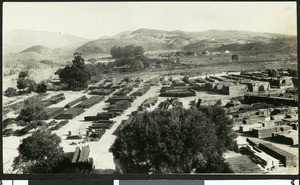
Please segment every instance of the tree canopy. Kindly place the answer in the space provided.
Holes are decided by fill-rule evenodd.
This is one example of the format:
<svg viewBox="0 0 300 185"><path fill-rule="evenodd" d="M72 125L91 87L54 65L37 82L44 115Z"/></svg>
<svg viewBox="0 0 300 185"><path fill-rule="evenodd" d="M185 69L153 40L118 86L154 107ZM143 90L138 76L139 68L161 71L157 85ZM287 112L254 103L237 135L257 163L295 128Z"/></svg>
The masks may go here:
<svg viewBox="0 0 300 185"><path fill-rule="evenodd" d="M29 77L29 72L27 71L21 71L18 76L18 78L24 78Z"/></svg>
<svg viewBox="0 0 300 185"><path fill-rule="evenodd" d="M239 59L239 58L238 54L233 54L231 57L232 61L238 61Z"/></svg>
<svg viewBox="0 0 300 185"><path fill-rule="evenodd" d="M13 170L20 170L24 173L53 173L60 163L64 158L64 153L62 149L59 145L61 141L61 138L55 134L51 134L51 132L47 130L38 130L28 137L22 140L22 141L18 148L19 154L14 160L13 165Z"/></svg>
<svg viewBox="0 0 300 185"><path fill-rule="evenodd" d="M268 76L271 77L277 77L279 74L277 70L275 69L268 69L267 73L268 71Z"/></svg>
<svg viewBox="0 0 300 185"><path fill-rule="evenodd" d="M289 76L296 77L298 76L298 72L297 69L295 69L290 68L288 69L287 70L288 74L289 72Z"/></svg>
<svg viewBox="0 0 300 185"><path fill-rule="evenodd" d="M110 51L111 56L114 58L119 58L117 59L124 58L134 58L138 56L143 56L145 51L144 51L143 47L140 46L128 45L124 47L116 46L112 47Z"/></svg>
<svg viewBox="0 0 300 185"><path fill-rule="evenodd" d="M145 112L138 114L132 123L126 126L120 131L116 140L111 149L115 158L118 159L124 168L126 173L176 173L207 172L231 172L227 164L222 157L226 147L234 139L229 139L232 135L228 135L226 127L223 132L220 127L221 123L224 118L222 114L217 117L209 115L202 111L195 109L184 109L180 107L175 107L170 110L157 109L152 112ZM225 138L220 147L219 143L221 138ZM218 123L213 123L216 118Z"/></svg>
<svg viewBox="0 0 300 185"><path fill-rule="evenodd" d="M37 87L37 85L35 81L29 78L29 76L28 71L21 71L19 74L19 76L17 82L17 86L21 91L22 89L23 93L25 92L29 93L33 91L36 91Z"/></svg>
<svg viewBox="0 0 300 185"><path fill-rule="evenodd" d="M16 96L18 92L17 91L15 88L9 87L5 90L4 94L5 96L10 97Z"/></svg>
<svg viewBox="0 0 300 185"><path fill-rule="evenodd" d="M68 88L71 89L76 90L85 88L89 85L87 83L91 78L90 72L87 70L85 65L84 60L78 52L74 53L74 59L71 66L67 66L63 69L62 69L57 72L59 76L61 82L64 83L68 84Z"/></svg>
<svg viewBox="0 0 300 185"><path fill-rule="evenodd" d="M22 120L26 122L28 122L39 119L44 113L45 115L44 106L42 102L35 99L24 100L24 107L22 108L18 117L18 120Z"/></svg>

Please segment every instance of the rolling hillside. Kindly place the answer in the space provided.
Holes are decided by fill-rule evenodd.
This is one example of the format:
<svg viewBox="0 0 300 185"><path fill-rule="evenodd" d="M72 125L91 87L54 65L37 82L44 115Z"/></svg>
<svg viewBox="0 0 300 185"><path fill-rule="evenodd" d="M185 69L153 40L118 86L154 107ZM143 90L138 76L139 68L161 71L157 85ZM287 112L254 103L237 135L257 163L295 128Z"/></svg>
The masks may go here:
<svg viewBox="0 0 300 185"><path fill-rule="evenodd" d="M123 46L125 45L132 44L141 46L147 51L170 50L174 49L195 50L210 49L214 48L219 47L226 44L234 44L232 43L244 44L254 42L269 42L273 38L284 37L280 34L270 33L264 33L243 31L229 30L211 30L200 32L186 32L177 30L173 31L169 31L148 29L140 29L130 32L123 32L109 38L106 37L91 41L86 43L75 50L80 52L84 55L101 54L105 53L109 53L111 47L115 45Z"/></svg>
<svg viewBox="0 0 300 185"><path fill-rule="evenodd" d="M90 40L86 39L66 34L56 33L38 31L24 30L11 30L3 35L4 50L4 54L11 53L17 53L22 51L30 47L37 45L41 45L50 48L76 48L89 41Z"/></svg>
<svg viewBox="0 0 300 185"><path fill-rule="evenodd" d="M17 68L29 66L36 67L40 66L40 62L43 61L52 61L48 64L50 64L53 62L58 62L62 60L65 60L72 57L73 51L72 49L65 49L67 48L59 49L61 48L52 49L41 45L37 45L28 48L20 52L16 53L9 53L4 55L3 58L3 65L6 67L15 67Z"/></svg>
<svg viewBox="0 0 300 185"><path fill-rule="evenodd" d="M223 45L212 50L217 51L227 51L225 50L232 51L248 51L263 52L267 51L272 52L285 52L296 53L297 47L297 38L295 37L287 37L283 38L271 39L270 42L267 43L263 42L253 42L245 44L235 44L237 43L231 44Z"/></svg>

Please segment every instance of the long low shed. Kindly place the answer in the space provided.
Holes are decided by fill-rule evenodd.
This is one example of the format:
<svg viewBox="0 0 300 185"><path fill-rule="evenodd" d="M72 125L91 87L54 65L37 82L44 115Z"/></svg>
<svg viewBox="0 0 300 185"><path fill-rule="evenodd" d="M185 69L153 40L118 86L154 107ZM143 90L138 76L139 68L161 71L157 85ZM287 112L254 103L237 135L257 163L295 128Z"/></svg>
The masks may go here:
<svg viewBox="0 0 300 185"><path fill-rule="evenodd" d="M260 143L259 145L259 149L260 149L271 156L277 159L279 159L282 164L286 167L292 166L296 166L296 156L273 145L269 143Z"/></svg>
<svg viewBox="0 0 300 185"><path fill-rule="evenodd" d="M118 101L127 100L131 102L135 101L134 100L134 97L130 96L113 96L111 97L105 102L112 103L112 104Z"/></svg>
<svg viewBox="0 0 300 185"><path fill-rule="evenodd" d="M96 104L101 102L105 97L104 96L100 96L96 95L94 96L93 96L88 99L87 99L81 103L76 106L77 107L83 108L86 109L91 107Z"/></svg>
<svg viewBox="0 0 300 185"><path fill-rule="evenodd" d="M88 162L89 160L89 158L90 148L86 146L84 146L83 145L82 150L79 157L78 162L79 163Z"/></svg>
<svg viewBox="0 0 300 185"><path fill-rule="evenodd" d="M55 117L53 118L56 119L72 119L77 116L83 113L84 111L84 109L83 108L73 107L75 108L71 108L67 110Z"/></svg>
<svg viewBox="0 0 300 185"><path fill-rule="evenodd" d="M78 103L87 99L87 97L86 96L82 96L70 102L63 107L68 108L69 108L74 105Z"/></svg>
<svg viewBox="0 0 300 185"><path fill-rule="evenodd" d="M45 110L44 108L45 114L40 117L41 120L47 120L59 114L64 111L64 108L62 107L53 107L49 108L45 108Z"/></svg>
<svg viewBox="0 0 300 185"><path fill-rule="evenodd" d="M92 124L89 128L94 129L110 129L111 128L111 124L107 123L94 123L96 124Z"/></svg>
<svg viewBox="0 0 300 185"><path fill-rule="evenodd" d="M80 155L80 148L78 147L76 147L73 157L71 162L73 163L77 163L78 160Z"/></svg>
<svg viewBox="0 0 300 185"><path fill-rule="evenodd" d="M64 100L65 100L65 98L64 93L59 93L61 94L55 95L47 99L42 101L45 105L46 107L51 105L54 104L58 103Z"/></svg>

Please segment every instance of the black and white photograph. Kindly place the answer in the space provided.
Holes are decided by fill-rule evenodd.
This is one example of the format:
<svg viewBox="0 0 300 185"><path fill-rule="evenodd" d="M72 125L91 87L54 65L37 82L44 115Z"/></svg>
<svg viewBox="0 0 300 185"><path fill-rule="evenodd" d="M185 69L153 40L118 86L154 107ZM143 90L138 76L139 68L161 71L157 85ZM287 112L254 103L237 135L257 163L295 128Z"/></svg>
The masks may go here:
<svg viewBox="0 0 300 185"><path fill-rule="evenodd" d="M155 175L178 174L191 175L299 175L298 83L297 28L297 2L194 2L173 1L163 2L138 2L3 2L2 41L2 137L3 174L107 174L124 175L128 174Z"/></svg>

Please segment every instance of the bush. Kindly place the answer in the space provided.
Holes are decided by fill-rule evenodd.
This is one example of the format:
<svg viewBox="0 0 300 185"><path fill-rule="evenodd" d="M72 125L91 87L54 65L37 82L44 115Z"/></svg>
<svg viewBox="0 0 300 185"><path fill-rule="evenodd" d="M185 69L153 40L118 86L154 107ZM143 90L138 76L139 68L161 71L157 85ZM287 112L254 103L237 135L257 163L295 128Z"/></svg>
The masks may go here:
<svg viewBox="0 0 300 185"><path fill-rule="evenodd" d="M28 122L39 119L41 117L45 114L44 107L43 103L40 101L32 99L28 100L25 100L24 102L24 106L21 110L19 115L17 119L20 120L24 120L22 121Z"/></svg>
<svg viewBox="0 0 300 185"><path fill-rule="evenodd" d="M29 72L27 71L21 71L18 76L18 78L24 78L29 77Z"/></svg>
<svg viewBox="0 0 300 185"><path fill-rule="evenodd" d="M8 87L6 91L5 89L4 95L8 97L12 97L17 95L17 90L15 88L9 87Z"/></svg>
<svg viewBox="0 0 300 185"><path fill-rule="evenodd" d="M37 93L46 93L47 91L47 84L46 86L45 82L42 82L38 84L36 90Z"/></svg>

